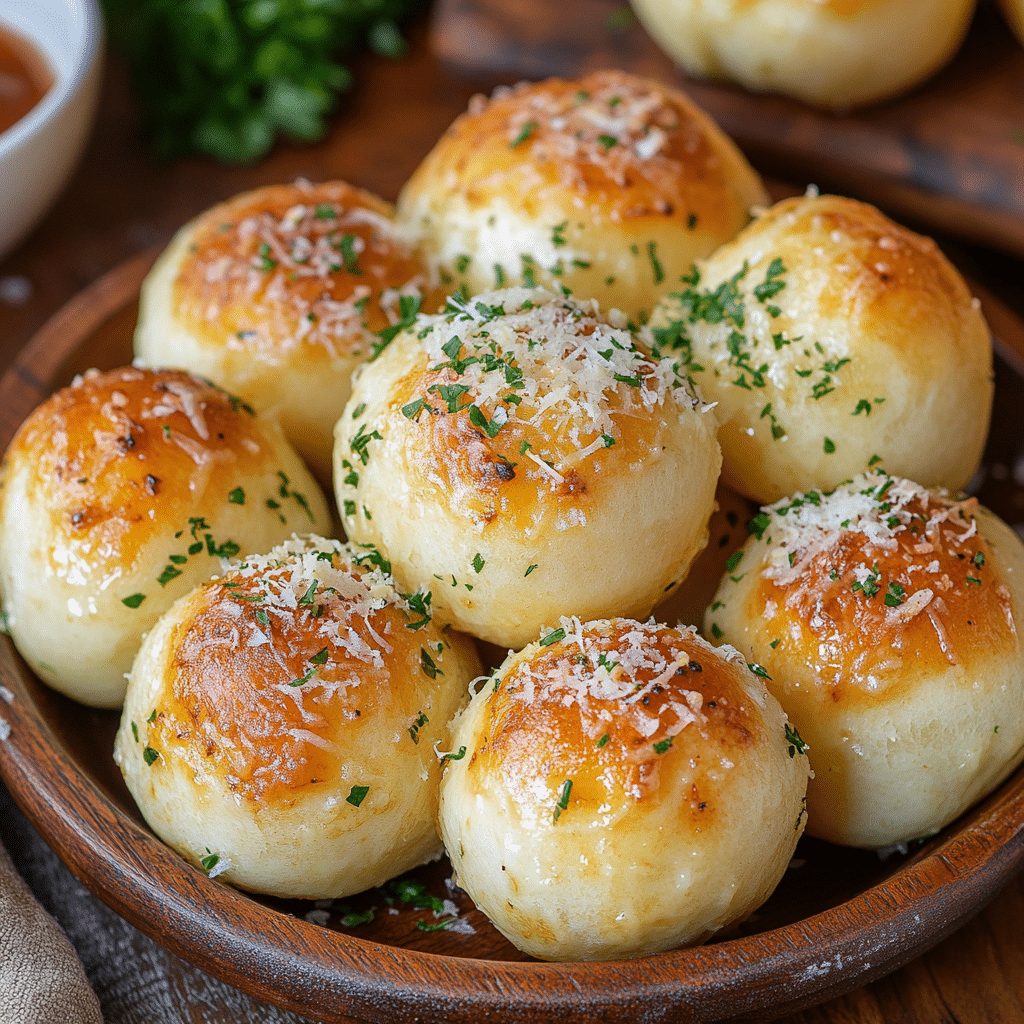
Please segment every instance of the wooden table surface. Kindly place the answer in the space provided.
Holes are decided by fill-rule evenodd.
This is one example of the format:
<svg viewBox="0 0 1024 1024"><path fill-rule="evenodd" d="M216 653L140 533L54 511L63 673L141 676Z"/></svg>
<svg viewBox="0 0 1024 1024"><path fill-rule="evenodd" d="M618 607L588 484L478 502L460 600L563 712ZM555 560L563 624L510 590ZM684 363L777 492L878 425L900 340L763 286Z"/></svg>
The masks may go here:
<svg viewBox="0 0 1024 1024"><path fill-rule="evenodd" d="M85 286L138 252L166 243L179 224L213 203L255 185L303 176L311 179L342 178L392 199L410 172L475 91L488 90L497 80L465 81L446 68L432 51L426 19L412 28L410 53L398 63L367 57L353 62L357 85L342 101L326 140L313 147L280 146L257 167L228 169L197 158L161 165L148 154L122 66L109 60L96 130L80 167L57 205L24 243L0 263L0 373L7 368L16 353L55 311ZM95 902L46 848L0 790L0 834L31 885L72 936L103 1004L108 1024L263 1021L297 1022L293 1015L259 1004L170 955ZM1021 875L971 923L920 958L889 977L813 1009L785 1018L792 1024L998 1024L1024 1021L1024 879ZM1006 255L940 238L958 261L1024 316L1024 263Z"/></svg>

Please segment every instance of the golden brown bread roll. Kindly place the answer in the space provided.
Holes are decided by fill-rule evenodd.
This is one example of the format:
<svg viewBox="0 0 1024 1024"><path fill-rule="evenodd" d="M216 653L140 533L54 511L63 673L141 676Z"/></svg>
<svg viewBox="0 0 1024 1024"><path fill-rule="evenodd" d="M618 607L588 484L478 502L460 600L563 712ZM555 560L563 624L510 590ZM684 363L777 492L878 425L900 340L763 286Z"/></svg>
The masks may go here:
<svg viewBox="0 0 1024 1024"><path fill-rule="evenodd" d="M956 501L876 470L826 495L812 491L767 507L752 524L754 532L744 550L736 555L706 616L707 631L765 667L769 686L807 742L814 775L808 791L808 832L831 841L861 847L884 847L935 832L996 786L1024 757L1024 649L1019 631L1024 619L1024 544L1008 526L972 500Z"/></svg>
<svg viewBox="0 0 1024 1024"><path fill-rule="evenodd" d="M139 365L179 367L199 374L244 397L258 409L276 408L287 437L322 478L329 481L333 426L348 397L351 373L380 340L375 333L402 319L402 300L434 312L440 295L428 287L426 266L416 247L394 226L392 206L376 196L337 180L317 184L302 181L248 191L214 207L181 228L143 284L134 348Z"/></svg>
<svg viewBox="0 0 1024 1024"><path fill-rule="evenodd" d="M732 142L681 91L618 71L600 71L576 81L552 80L498 89L490 100L478 96L442 137L404 186L398 201L398 218L424 237L427 255L453 283L473 293L515 284L567 287L581 298L596 297L603 308L619 308L632 317L648 313L658 297L673 286L696 258L708 254L747 223L751 206L768 202L762 183Z"/></svg>
<svg viewBox="0 0 1024 1024"><path fill-rule="evenodd" d="M698 77L733 80L752 90L784 93L817 106L843 110L896 96L930 77L954 55L968 29L976 0L634 0L633 7L652 37L688 72Z"/></svg>
<svg viewBox="0 0 1024 1024"><path fill-rule="evenodd" d="M655 361L636 346L628 330L612 326L593 306L537 289L516 288L482 294L467 301L453 295L447 314L422 318L360 372L336 431L335 490L348 538L377 546L386 556L401 587L431 591L436 613L466 632L506 647L522 647L542 624L565 612L590 617L619 613L646 616L663 592L682 577L704 544L720 463L714 418L668 361Z"/></svg>
<svg viewBox="0 0 1024 1024"><path fill-rule="evenodd" d="M376 555L314 536L285 543L266 556L253 557L179 600L151 631L133 667L114 754L129 788L154 832L184 855L242 888L284 896L329 898L365 890L441 853L435 821L440 768L432 746L446 738L446 723L465 701L468 683L481 669L471 641L426 621L419 595L400 596Z"/></svg>
<svg viewBox="0 0 1024 1024"><path fill-rule="evenodd" d="M35 673L57 689L85 703L103 707L121 706L127 673L144 634L175 599L218 570L221 559L248 550L266 550L299 529L329 530L331 521L324 497L274 420L257 415L242 401L182 371L123 368L103 373L91 371L41 404L21 427L5 454L0 491L0 591L12 639Z"/></svg>
<svg viewBox="0 0 1024 1024"><path fill-rule="evenodd" d="M807 764L779 706L735 651L716 650L690 630L620 619L584 623L563 617L560 626L505 661L452 726L451 753L441 785L440 828L459 883L505 936L530 955L553 960L610 959L643 955L701 941L747 915L767 898L785 871L803 828Z"/></svg>
<svg viewBox="0 0 1024 1024"><path fill-rule="evenodd" d="M934 242L903 228L869 205L841 197L808 195L779 202L699 266L699 281L660 302L652 321L657 350L684 362L706 400L716 402L725 483L762 503L800 490L829 488L865 470L876 455L890 472L953 491L963 488L979 463L988 427L993 392L991 342L979 304Z"/></svg>

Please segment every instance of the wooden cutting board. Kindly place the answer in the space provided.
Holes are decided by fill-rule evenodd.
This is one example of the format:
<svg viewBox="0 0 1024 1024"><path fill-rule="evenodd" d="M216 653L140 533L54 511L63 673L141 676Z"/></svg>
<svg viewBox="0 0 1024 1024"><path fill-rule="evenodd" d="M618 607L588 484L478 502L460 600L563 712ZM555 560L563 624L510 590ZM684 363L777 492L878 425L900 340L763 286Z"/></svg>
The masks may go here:
<svg viewBox="0 0 1024 1024"><path fill-rule="evenodd" d="M697 81L684 75L651 39L621 0L435 0L431 46L450 68L476 79L509 82L553 76L571 77L602 67L618 67L684 86L763 171L869 200L906 222L1024 256L1024 48L1015 40L993 4L982 1L970 33L952 63L923 86L897 99L843 116L822 112L785 97L753 94L738 87ZM899 41L893 40L893 60L899 60Z"/></svg>

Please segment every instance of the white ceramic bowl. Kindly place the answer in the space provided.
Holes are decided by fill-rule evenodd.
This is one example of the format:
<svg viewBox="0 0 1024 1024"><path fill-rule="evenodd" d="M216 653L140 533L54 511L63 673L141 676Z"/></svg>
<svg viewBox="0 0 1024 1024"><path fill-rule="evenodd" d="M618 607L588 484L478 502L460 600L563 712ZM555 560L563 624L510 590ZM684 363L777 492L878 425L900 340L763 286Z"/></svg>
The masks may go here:
<svg viewBox="0 0 1024 1024"><path fill-rule="evenodd" d="M33 42L46 59L55 78L52 88L30 112L0 135L0 258L22 239L48 209L66 183L76 165L92 125L98 99L101 74L103 29L98 0L1 0L0 25Z"/></svg>

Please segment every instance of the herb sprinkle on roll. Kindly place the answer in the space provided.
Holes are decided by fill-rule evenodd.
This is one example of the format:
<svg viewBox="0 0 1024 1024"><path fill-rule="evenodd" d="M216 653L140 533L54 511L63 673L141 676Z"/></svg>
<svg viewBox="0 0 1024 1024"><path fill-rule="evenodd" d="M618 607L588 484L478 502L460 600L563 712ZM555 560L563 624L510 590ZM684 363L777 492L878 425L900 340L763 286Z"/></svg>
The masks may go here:
<svg viewBox="0 0 1024 1024"><path fill-rule="evenodd" d="M249 404L185 372L127 367L101 373L91 370L42 404L28 417L10 444L0 471L0 587L7 624L15 645L40 679L84 704L119 708L125 692L125 678L144 634L176 599L220 570L221 560L250 549L266 550L298 530L330 530L331 520L322 492L271 416L258 415Z"/></svg>
<svg viewBox="0 0 1024 1024"><path fill-rule="evenodd" d="M178 601L149 634L132 670L114 753L129 789L154 832L191 861L240 888L287 897L331 898L362 891L441 854L435 819L440 771L432 746L447 741L446 724L465 701L469 681L481 671L473 642L434 623L421 594L400 594L377 553L311 535L284 543L266 555L250 557Z"/></svg>
<svg viewBox="0 0 1024 1024"><path fill-rule="evenodd" d="M735 650L712 647L692 630L622 619L586 622L562 617L561 624L503 662L453 724L441 789L439 826L458 881L502 933L528 954L547 960L613 959L646 955L701 941L747 916L768 898L787 868L802 831L808 767L802 744L776 701Z"/></svg>
<svg viewBox="0 0 1024 1024"><path fill-rule="evenodd" d="M714 642L730 643L763 667L767 683L809 745L814 778L808 789L808 832L833 842L866 848L885 847L936 832L993 789L1019 764L1024 753L1024 652L1020 631L1024 618L1024 544L1009 526L971 499L958 500L876 469L828 493L807 491L764 508L750 523L751 538L733 557L704 622Z"/></svg>
<svg viewBox="0 0 1024 1024"><path fill-rule="evenodd" d="M436 613L462 630L502 646L522 647L543 624L567 613L593 618L619 613L645 617L662 594L683 579L693 558L704 547L720 464L714 416L670 360L654 360L626 329L600 314L594 302L581 302L538 289L516 288L464 299L453 295L444 314L421 318L357 375L350 401L336 428L334 487L348 538L380 548L392 565L396 580L407 589L431 590Z"/></svg>

